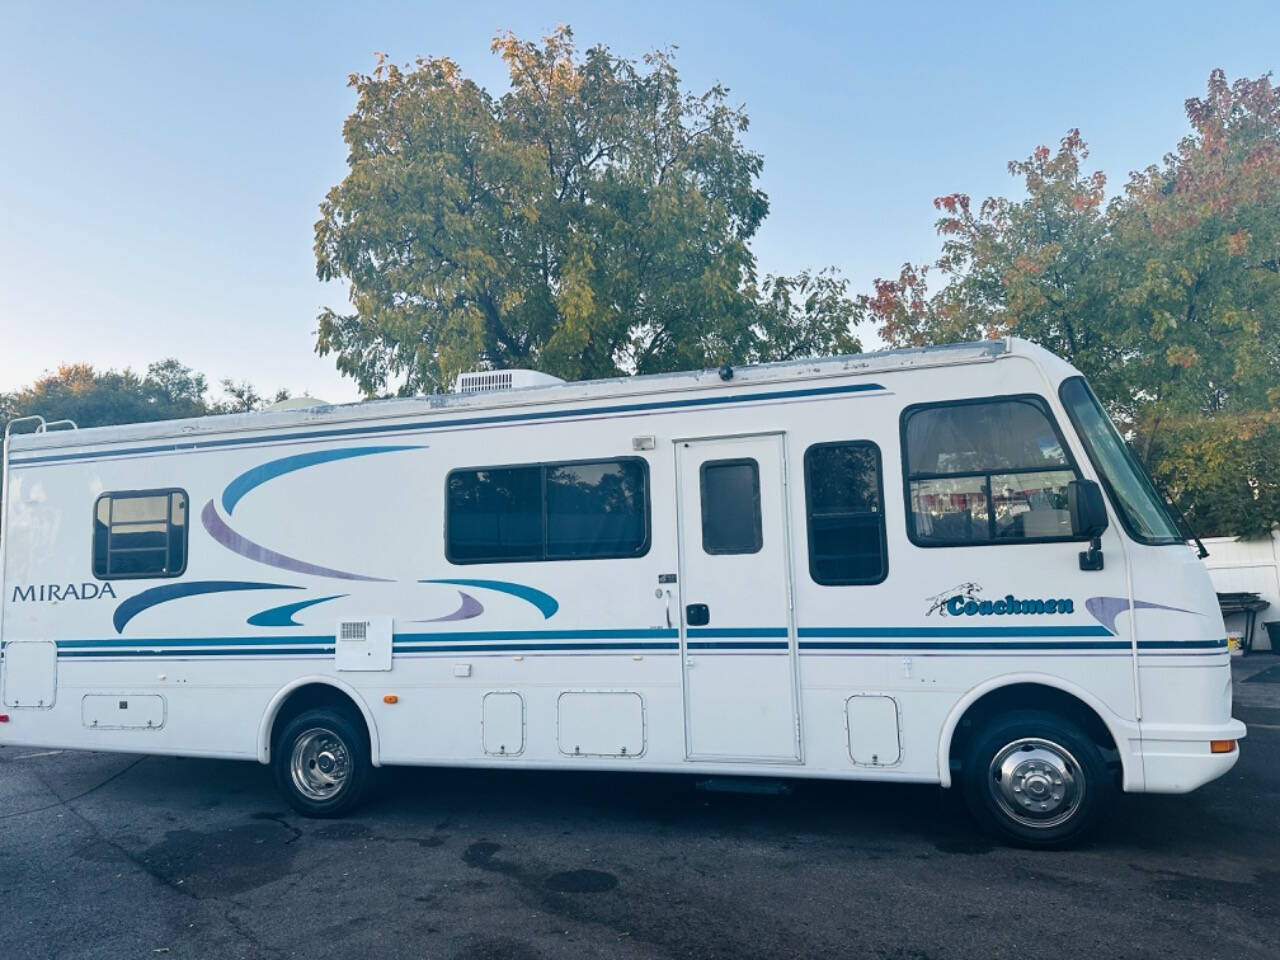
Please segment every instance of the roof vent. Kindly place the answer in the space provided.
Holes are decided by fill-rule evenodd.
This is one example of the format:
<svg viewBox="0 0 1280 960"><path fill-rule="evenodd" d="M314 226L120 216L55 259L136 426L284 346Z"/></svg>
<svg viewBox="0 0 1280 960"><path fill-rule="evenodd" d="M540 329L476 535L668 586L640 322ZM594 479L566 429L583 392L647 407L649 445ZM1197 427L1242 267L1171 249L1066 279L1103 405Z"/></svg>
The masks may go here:
<svg viewBox="0 0 1280 960"><path fill-rule="evenodd" d="M479 371L459 374L454 387L454 393L486 393L562 384L566 382L559 378L533 370L514 369L513 370Z"/></svg>

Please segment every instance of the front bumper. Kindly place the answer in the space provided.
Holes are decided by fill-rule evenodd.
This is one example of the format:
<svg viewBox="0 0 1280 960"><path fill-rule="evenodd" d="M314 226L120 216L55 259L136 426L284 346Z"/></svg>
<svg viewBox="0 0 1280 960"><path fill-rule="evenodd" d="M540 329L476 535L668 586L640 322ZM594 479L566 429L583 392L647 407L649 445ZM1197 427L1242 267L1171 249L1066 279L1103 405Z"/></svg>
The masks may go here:
<svg viewBox="0 0 1280 960"><path fill-rule="evenodd" d="M1144 792L1177 794L1189 792L1227 773L1239 761L1240 746L1227 753L1211 753L1211 741L1240 741L1246 736L1246 726L1241 722L1232 718L1228 723L1213 725L1141 725L1141 737L1137 745L1143 768Z"/></svg>

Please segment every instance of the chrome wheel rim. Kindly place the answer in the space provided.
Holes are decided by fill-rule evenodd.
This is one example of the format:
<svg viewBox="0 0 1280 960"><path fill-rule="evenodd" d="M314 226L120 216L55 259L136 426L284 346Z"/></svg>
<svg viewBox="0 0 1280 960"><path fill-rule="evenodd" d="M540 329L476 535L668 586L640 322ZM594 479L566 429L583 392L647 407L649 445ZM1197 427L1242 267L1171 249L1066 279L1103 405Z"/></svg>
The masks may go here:
<svg viewBox="0 0 1280 960"><path fill-rule="evenodd" d="M294 743L290 767L293 784L300 794L312 801L322 801L330 799L341 791L349 778L351 766L349 751L341 738L331 730L318 727L309 729L298 736Z"/></svg>
<svg viewBox="0 0 1280 960"><path fill-rule="evenodd" d="M1085 782L1081 768L1069 750L1059 744L1040 738L1021 738L1008 744L996 752L989 767L988 785L993 799L1004 814L1021 825L1036 829L1049 829L1067 822L1081 806L1085 792Z"/></svg>

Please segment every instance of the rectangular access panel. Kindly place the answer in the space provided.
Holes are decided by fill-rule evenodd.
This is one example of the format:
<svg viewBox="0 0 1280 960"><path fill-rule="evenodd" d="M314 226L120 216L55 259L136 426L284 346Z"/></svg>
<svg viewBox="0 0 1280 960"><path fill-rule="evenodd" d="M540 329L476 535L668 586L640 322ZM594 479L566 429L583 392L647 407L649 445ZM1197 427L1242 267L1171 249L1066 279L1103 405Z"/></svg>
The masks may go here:
<svg viewBox="0 0 1280 960"><path fill-rule="evenodd" d="M393 649L392 619L388 617L374 617L364 620L344 620L338 622L335 639L335 666L338 671L388 671L392 669Z"/></svg>
<svg viewBox="0 0 1280 960"><path fill-rule="evenodd" d="M57 655L56 644L50 641L11 641L4 645L4 663L0 674L3 678L3 702L6 707L19 708L50 709L54 704L56 693Z"/></svg>
<svg viewBox="0 0 1280 960"><path fill-rule="evenodd" d="M897 764L901 758L899 714L896 701L891 697L879 695L856 695L849 698L846 704L846 714L850 757L856 766L889 766Z"/></svg>
<svg viewBox="0 0 1280 960"><path fill-rule="evenodd" d="M561 753L570 756L619 757L634 757L644 753L645 741L643 698L638 693L630 691L565 691L558 699L558 742Z"/></svg>
<svg viewBox="0 0 1280 960"><path fill-rule="evenodd" d="M92 729L159 729L164 726L166 713L166 701L162 695L139 695L122 693L118 694L97 694L85 695L82 700L82 720L84 727Z"/></svg>
<svg viewBox="0 0 1280 960"><path fill-rule="evenodd" d="M506 691L495 691L484 694L482 704L482 736L484 753L496 756L516 756L524 751L525 718L523 697L519 693Z"/></svg>

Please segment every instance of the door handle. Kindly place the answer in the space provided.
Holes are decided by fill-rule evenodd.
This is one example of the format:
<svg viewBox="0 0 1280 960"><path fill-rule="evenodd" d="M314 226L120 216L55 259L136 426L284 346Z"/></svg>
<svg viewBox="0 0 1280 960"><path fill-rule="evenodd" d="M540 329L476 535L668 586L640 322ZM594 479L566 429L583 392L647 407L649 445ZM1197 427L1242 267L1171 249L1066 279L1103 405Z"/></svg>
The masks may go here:
<svg viewBox="0 0 1280 960"><path fill-rule="evenodd" d="M664 603L665 607L665 613L666 627L671 630L672 626L671 611L671 593L669 589L664 591L665 599Z"/></svg>
<svg viewBox="0 0 1280 960"><path fill-rule="evenodd" d="M698 627L707 625L710 620L709 608L707 604L697 603L686 605L686 624L691 627Z"/></svg>

